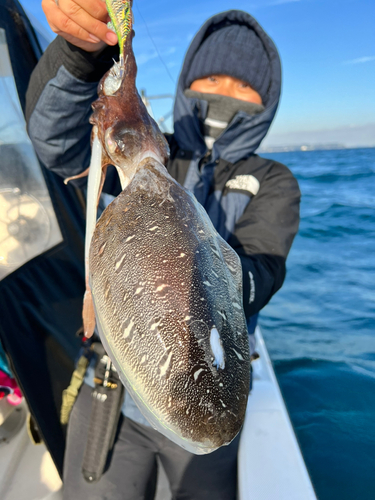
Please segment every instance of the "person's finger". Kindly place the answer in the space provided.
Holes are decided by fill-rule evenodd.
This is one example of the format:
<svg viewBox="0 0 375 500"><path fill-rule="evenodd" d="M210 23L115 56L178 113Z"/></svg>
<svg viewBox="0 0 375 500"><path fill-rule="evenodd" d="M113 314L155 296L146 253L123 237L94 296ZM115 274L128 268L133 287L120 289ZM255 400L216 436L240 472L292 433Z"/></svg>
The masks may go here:
<svg viewBox="0 0 375 500"><path fill-rule="evenodd" d="M95 42L91 40L89 41L84 41L67 34L63 33L58 33L58 34L73 45L74 45L88 52L95 52L102 49L106 46L107 46L106 43L101 41L97 43L93 43Z"/></svg>
<svg viewBox="0 0 375 500"><path fill-rule="evenodd" d="M91 16L96 19L105 23L107 23L108 14L105 0L75 0L75 3L78 5ZM59 6L61 1L64 3L64 0L59 0Z"/></svg>
<svg viewBox="0 0 375 500"><path fill-rule="evenodd" d="M85 11L91 16L101 21L105 22L108 14L105 0L73 0L69 3L77 4L76 5L81 8ZM64 7L66 11L67 2L63 0L42 0L42 4L51 5L51 1L59 8Z"/></svg>
<svg viewBox="0 0 375 500"><path fill-rule="evenodd" d="M67 16L60 11L50 12L48 19L49 24L53 32L64 37L65 38L72 37L82 41L88 41L86 42L96 43L100 42L100 39L96 37L94 39L91 34L81 27L79 26Z"/></svg>
<svg viewBox="0 0 375 500"><path fill-rule="evenodd" d="M93 17L73 0L59 0L58 5L55 2L55 0L43 0L42 6L52 30L65 38L73 37L83 41L94 43L98 43L101 41L114 46L117 42L117 38L115 34L107 28L106 24ZM103 15L99 10L95 13L98 15Z"/></svg>
<svg viewBox="0 0 375 500"><path fill-rule="evenodd" d="M112 45L117 44L117 37L108 29L106 24L94 17L79 4L87 5L87 0L59 0L59 8L66 16L90 34L93 39L96 38ZM98 2L91 2L90 10L96 16L103 16L104 14L103 10L98 7Z"/></svg>

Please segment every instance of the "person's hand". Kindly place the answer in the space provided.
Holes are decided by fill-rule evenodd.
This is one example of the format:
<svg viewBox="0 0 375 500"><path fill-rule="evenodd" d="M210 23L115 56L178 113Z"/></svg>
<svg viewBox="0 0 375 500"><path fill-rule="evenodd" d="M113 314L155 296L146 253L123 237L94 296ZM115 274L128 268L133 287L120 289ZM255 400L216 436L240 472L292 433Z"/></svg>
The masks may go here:
<svg viewBox="0 0 375 500"><path fill-rule="evenodd" d="M105 0L42 0L42 7L52 31L61 36L69 42L78 47L89 52L94 52L103 48L105 44L112 45L116 45L117 41L117 37L112 31L108 29L106 24L109 20L108 13L106 7Z"/></svg>

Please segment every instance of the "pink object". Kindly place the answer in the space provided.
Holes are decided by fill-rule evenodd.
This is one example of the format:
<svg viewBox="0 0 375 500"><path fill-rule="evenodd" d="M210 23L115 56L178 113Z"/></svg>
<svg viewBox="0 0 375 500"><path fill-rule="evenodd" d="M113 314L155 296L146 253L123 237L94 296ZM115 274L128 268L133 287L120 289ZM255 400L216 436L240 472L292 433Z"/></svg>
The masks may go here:
<svg viewBox="0 0 375 500"><path fill-rule="evenodd" d="M14 406L18 406L22 401L22 395L17 395L16 392L15 393L7 396L7 400L10 405ZM19 394L20 392L18 388Z"/></svg>
<svg viewBox="0 0 375 500"><path fill-rule="evenodd" d="M13 389L13 394L8 394L7 399L8 403L13 406L18 406L22 401L22 394L15 380L7 375L7 374L0 370L0 386L4 386ZM0 393L0 399L3 399L4 395Z"/></svg>

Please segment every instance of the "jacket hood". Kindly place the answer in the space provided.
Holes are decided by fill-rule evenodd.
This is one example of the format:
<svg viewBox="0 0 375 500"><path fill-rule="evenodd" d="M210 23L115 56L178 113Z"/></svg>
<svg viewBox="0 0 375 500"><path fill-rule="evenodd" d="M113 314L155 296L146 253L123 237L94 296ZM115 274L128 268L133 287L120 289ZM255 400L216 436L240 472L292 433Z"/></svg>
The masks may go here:
<svg viewBox="0 0 375 500"><path fill-rule="evenodd" d="M215 142L212 153L213 159L220 157L232 163L249 156L257 149L268 131L276 112L280 98L281 86L281 64L279 55L274 43L253 17L244 11L236 10L230 10L218 14L208 19L195 36L187 52L180 75L178 83L174 108L174 136L180 148L193 152L197 156L203 156L207 149L201 130L201 120L205 119L208 107L208 101L185 97L184 92L186 85L186 78L195 55L204 40L215 30L233 24L242 24L255 31L263 43L268 55L271 67L271 82L264 103L265 108L262 113L255 115L250 115L243 111L238 112L225 130Z"/></svg>

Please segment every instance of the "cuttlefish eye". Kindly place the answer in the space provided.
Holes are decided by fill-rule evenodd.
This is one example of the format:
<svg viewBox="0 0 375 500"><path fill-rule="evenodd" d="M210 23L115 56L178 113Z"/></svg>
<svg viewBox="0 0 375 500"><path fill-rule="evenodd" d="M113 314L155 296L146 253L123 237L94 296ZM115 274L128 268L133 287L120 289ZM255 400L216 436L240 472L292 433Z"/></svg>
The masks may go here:
<svg viewBox="0 0 375 500"><path fill-rule="evenodd" d="M129 146L126 133L121 136L114 131L113 127L109 127L105 134L105 143L107 151L110 155L117 154L125 153L125 149L129 149Z"/></svg>
<svg viewBox="0 0 375 500"><path fill-rule="evenodd" d="M125 155L127 158L131 159L141 151L142 147L142 142L139 138L139 134L135 130L128 128L122 128L110 127L105 134L105 143L107 151L110 155L117 154Z"/></svg>

